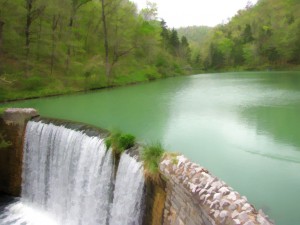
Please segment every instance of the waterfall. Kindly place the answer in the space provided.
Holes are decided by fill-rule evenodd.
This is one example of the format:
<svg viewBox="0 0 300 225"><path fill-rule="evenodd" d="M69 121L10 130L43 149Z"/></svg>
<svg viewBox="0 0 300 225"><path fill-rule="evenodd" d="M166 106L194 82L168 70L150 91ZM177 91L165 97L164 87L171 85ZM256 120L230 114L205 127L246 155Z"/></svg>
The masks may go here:
<svg viewBox="0 0 300 225"><path fill-rule="evenodd" d="M123 154L120 160L116 180L114 196L112 208L111 212L110 225L137 225L141 224L142 220L141 216L142 206L142 201L144 185L144 180L142 167L141 163L138 163L135 159L131 157L127 154Z"/></svg>
<svg viewBox="0 0 300 225"><path fill-rule="evenodd" d="M20 200L8 205L0 215L0 224L5 225L15 224L38 225L43 224L56 225L142 225L141 211L144 183L141 163L127 154L122 154L118 168L116 179L114 181L114 166L112 153L109 149L107 152L104 140L98 137L91 137L80 131L76 131L57 125L29 121L26 128L24 148L22 192Z"/></svg>

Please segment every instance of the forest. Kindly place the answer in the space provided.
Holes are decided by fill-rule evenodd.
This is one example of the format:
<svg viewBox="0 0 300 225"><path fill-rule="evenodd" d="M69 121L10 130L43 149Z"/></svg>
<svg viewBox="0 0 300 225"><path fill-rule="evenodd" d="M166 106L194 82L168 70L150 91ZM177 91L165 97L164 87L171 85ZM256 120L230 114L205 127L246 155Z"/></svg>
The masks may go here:
<svg viewBox="0 0 300 225"><path fill-rule="evenodd" d="M260 0L254 5L249 4L226 23L213 27L199 26L187 27L176 29L168 27L166 21L157 18L157 5L149 1L144 9L138 10L136 5L128 0L0 0L0 102L10 100L69 93L148 81L166 77L210 71L227 71L285 69L298 69L300 62L300 2L296 0Z"/></svg>
<svg viewBox="0 0 300 225"><path fill-rule="evenodd" d="M87 90L153 80L159 78L189 73L190 50L188 41L184 36L179 38L176 30L168 28L166 22L157 19L157 8L155 4L149 2L146 8L138 11L135 4L127 0L0 0L0 101L51 95Z"/></svg>
<svg viewBox="0 0 300 225"><path fill-rule="evenodd" d="M192 48L194 60L198 67L207 70L223 71L230 70L244 70L299 69L300 59L300 0L260 0L254 5L249 3L244 9L239 11L228 23L219 25L211 30L205 33L204 39L199 40L196 49ZM203 32L203 27L193 28L199 33ZM190 38L187 34L185 35Z"/></svg>

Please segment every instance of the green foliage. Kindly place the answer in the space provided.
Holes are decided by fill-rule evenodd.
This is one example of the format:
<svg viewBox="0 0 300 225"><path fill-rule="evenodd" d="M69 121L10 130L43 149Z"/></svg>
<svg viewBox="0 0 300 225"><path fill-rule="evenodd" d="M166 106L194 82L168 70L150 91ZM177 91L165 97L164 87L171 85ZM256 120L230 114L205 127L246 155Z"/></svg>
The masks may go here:
<svg viewBox="0 0 300 225"><path fill-rule="evenodd" d="M159 172L159 164L162 158L165 151L160 143L155 144L149 145L144 148L142 152L142 158L144 165L145 175L151 179L155 180L158 178Z"/></svg>
<svg viewBox="0 0 300 225"><path fill-rule="evenodd" d="M6 109L7 108L1 107L0 108L0 116L3 114Z"/></svg>
<svg viewBox="0 0 300 225"><path fill-rule="evenodd" d="M109 147L110 149L112 145L112 141L111 137L106 139L105 140L106 148L108 151Z"/></svg>
<svg viewBox="0 0 300 225"><path fill-rule="evenodd" d="M134 146L135 144L135 138L133 135L129 134L122 134L122 133L118 131L115 131L111 133L111 135L107 138L106 138L105 142L107 149L112 148L113 152L117 154L120 154L126 150Z"/></svg>
<svg viewBox="0 0 300 225"><path fill-rule="evenodd" d="M184 27L177 29L179 37L183 38L183 36L187 38L189 42L188 57L191 62L192 65L197 69L202 69L203 67L203 61L199 61L199 56L203 54L201 51L205 45L206 44L206 40L210 37L210 34L213 28L212 27L202 26L187 26L189 27Z"/></svg>
<svg viewBox="0 0 300 225"><path fill-rule="evenodd" d="M46 82L41 77L37 76L33 76L28 78L22 79L22 81L21 85L23 90L30 91L36 91L44 87Z"/></svg>
<svg viewBox="0 0 300 225"><path fill-rule="evenodd" d="M264 67L269 68L280 67L280 68L296 66L300 64L300 37L300 2L292 0L261 0L255 5L249 5L244 9L239 11L227 24L219 25L212 30L203 38L198 38L198 53L194 50L192 62L197 62L196 58L199 53L202 57L202 61L198 65L208 69L213 69L224 70L231 68L259 69ZM190 40L194 40L187 35Z"/></svg>
<svg viewBox="0 0 300 225"><path fill-rule="evenodd" d="M121 1L115 0L103 0L105 7L103 12L101 1L81 0L45 0L31 1L32 7L26 7L24 0L6 1L0 1L0 101L19 99L66 93L77 91L94 89L117 85L122 85L153 80L158 78L182 74L179 68L172 66L174 61L181 68L189 63L189 44L187 39L180 40L176 30L170 30L164 22L164 29L156 17L157 9L155 4L149 3L146 8L139 13L134 3L128 0ZM107 50L103 44L105 39L103 22L98 19L102 12L106 13ZM166 62L156 63L161 60L161 55L166 58ZM164 46L161 33L166 33ZM24 23L24 19L29 19L30 23Z"/></svg>
<svg viewBox="0 0 300 225"><path fill-rule="evenodd" d="M122 134L120 137L119 142L120 148L124 149L128 149L134 146L135 142L135 137L133 135L129 134Z"/></svg>
<svg viewBox="0 0 300 225"><path fill-rule="evenodd" d="M8 147L11 146L11 142L5 140L5 139L2 133L0 133L0 149L3 149Z"/></svg>
<svg viewBox="0 0 300 225"><path fill-rule="evenodd" d="M204 42L207 37L212 29L211 27L203 26L187 26L189 27L184 27L177 29L179 36L184 36L188 38L190 40L188 41L199 43Z"/></svg>

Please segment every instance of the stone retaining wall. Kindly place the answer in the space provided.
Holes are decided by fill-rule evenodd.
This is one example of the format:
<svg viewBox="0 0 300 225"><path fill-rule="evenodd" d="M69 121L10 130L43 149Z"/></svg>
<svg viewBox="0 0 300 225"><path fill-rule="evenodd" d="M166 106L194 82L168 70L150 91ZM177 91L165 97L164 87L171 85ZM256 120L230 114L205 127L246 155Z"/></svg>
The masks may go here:
<svg viewBox="0 0 300 225"><path fill-rule="evenodd" d="M269 225L273 224L261 210L257 211L247 200L246 197L242 196L222 181L210 174L207 170L192 162L182 155L176 156L168 157L161 162L160 166L161 174L165 177L167 198L164 211L164 225L217 225L221 224L228 225L255 225L260 224L265 225Z"/></svg>

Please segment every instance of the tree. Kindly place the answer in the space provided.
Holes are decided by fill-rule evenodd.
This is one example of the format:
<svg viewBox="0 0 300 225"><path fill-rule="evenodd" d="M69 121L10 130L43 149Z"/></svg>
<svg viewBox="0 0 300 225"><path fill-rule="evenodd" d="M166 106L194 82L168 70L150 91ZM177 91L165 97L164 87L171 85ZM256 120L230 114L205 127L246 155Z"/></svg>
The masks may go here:
<svg viewBox="0 0 300 225"><path fill-rule="evenodd" d="M72 47L70 43L72 42L73 33L73 29L74 21L76 15L79 9L86 4L92 1L93 0L71 0L71 13L70 15L68 27L69 31L69 36L70 38L69 43L67 49L67 55L66 66L67 70L68 70L70 62L71 54L71 49Z"/></svg>
<svg viewBox="0 0 300 225"><path fill-rule="evenodd" d="M26 4L26 12L27 10L26 17L25 36L25 52L26 58L28 58L30 51L30 45L31 41L30 37L31 33L31 26L34 21L41 15L45 8L45 5L39 5L35 4L38 2L35 0L25 0Z"/></svg>
<svg viewBox="0 0 300 225"><path fill-rule="evenodd" d="M2 10L5 9L8 2L8 0L4 0L0 1L0 57L1 55L2 50L3 36L3 28L5 24L4 19L2 15Z"/></svg>
<svg viewBox="0 0 300 225"><path fill-rule="evenodd" d="M26 6L25 4L26 12L26 16L25 35L25 55L26 61L25 72L27 76L28 74L28 70L29 70L28 66L29 62L30 46L31 42L31 33L32 35L31 28L32 24L43 12L46 6L43 4L38 5L37 0L25 0Z"/></svg>
<svg viewBox="0 0 300 225"><path fill-rule="evenodd" d="M107 78L110 78L110 73L111 73L110 69L109 55L108 40L108 36L107 19L106 10L107 4L105 0L101 0L101 10L102 20L103 30L104 40L105 58L105 73Z"/></svg>
<svg viewBox="0 0 300 225"><path fill-rule="evenodd" d="M246 24L246 26L242 35L243 41L243 43L248 43L253 41L254 39L252 35L252 33L251 26L248 24Z"/></svg>
<svg viewBox="0 0 300 225"><path fill-rule="evenodd" d="M170 44L170 48L171 54L175 55L173 56L178 56L179 54L179 50L180 42L179 40L177 31L174 28L171 30L169 42Z"/></svg>
<svg viewBox="0 0 300 225"><path fill-rule="evenodd" d="M186 37L184 36L182 36L180 46L180 53L181 57L187 61L187 62L191 62L191 49L190 49L188 41Z"/></svg>
<svg viewBox="0 0 300 225"><path fill-rule="evenodd" d="M157 20L157 14L158 16L157 9L158 11L157 6L157 4L155 3L153 3L149 1L147 1L146 4L146 8L142 9L140 13L140 14L146 22L147 21L152 21Z"/></svg>
<svg viewBox="0 0 300 225"><path fill-rule="evenodd" d="M160 23L161 27L161 35L160 33L162 40L162 45L164 50L166 50L169 46L170 33L167 26L166 22L163 20L162 19Z"/></svg>
<svg viewBox="0 0 300 225"><path fill-rule="evenodd" d="M108 80L110 82L112 78L112 69L117 62L119 62L120 58L125 56L132 52L136 48L135 44L131 41L134 35L133 29L127 29L127 26L131 26L136 27L135 22L135 16L136 8L134 4L128 1L116 0L101 0L101 16L103 32L103 42L105 54L105 73Z"/></svg>

